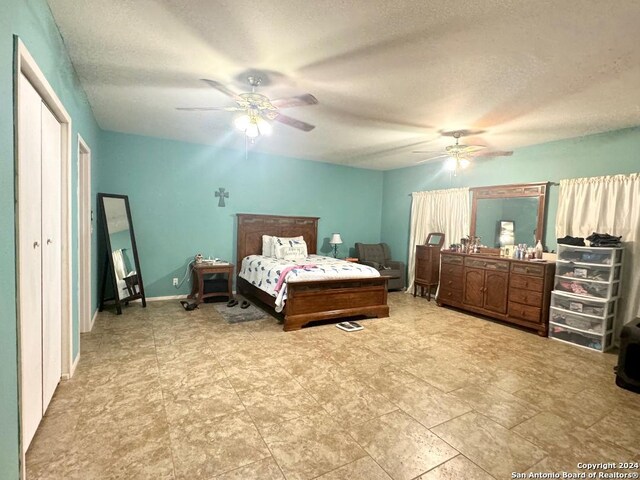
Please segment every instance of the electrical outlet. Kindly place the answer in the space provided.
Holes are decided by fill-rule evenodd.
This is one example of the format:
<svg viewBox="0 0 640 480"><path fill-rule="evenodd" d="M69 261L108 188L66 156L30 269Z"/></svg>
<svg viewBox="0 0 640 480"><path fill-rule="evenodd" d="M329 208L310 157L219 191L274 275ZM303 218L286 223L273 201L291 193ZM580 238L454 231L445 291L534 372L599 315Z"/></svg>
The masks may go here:
<svg viewBox="0 0 640 480"><path fill-rule="evenodd" d="M178 286L179 280L178 278L173 278L173 286Z"/></svg>

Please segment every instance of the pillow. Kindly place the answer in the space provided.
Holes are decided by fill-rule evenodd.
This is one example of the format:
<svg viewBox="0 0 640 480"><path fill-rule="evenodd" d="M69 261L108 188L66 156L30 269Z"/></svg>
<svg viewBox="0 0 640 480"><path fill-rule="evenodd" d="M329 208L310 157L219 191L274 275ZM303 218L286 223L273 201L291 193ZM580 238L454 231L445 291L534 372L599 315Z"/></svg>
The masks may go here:
<svg viewBox="0 0 640 480"><path fill-rule="evenodd" d="M302 237L288 238L276 237L274 243L275 249L274 254L275 258L290 261L302 261L308 256L306 244Z"/></svg>
<svg viewBox="0 0 640 480"><path fill-rule="evenodd" d="M274 256L274 241L275 237L268 235L262 235L262 254L263 256L272 257Z"/></svg>
<svg viewBox="0 0 640 480"><path fill-rule="evenodd" d="M275 250L277 245L276 241L280 239L282 245L288 241L293 240L301 241L304 244L305 248L305 257L307 256L306 249L306 244L304 240L303 236L291 237L279 237L267 235L262 235L262 255L264 256L277 258Z"/></svg>

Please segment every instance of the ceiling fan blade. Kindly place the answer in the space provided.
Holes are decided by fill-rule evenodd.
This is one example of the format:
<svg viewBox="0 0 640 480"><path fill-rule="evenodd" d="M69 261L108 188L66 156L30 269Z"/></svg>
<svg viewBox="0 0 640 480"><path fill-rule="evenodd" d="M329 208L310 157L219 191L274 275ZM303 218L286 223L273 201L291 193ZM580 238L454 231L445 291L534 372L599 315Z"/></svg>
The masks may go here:
<svg viewBox="0 0 640 480"><path fill-rule="evenodd" d="M441 154L443 155L439 155L432 157L430 157L426 159L420 160L416 162L417 164L424 163L442 158L450 157L450 155L446 154Z"/></svg>
<svg viewBox="0 0 640 480"><path fill-rule="evenodd" d="M292 127L308 132L314 129L315 126L299 120L295 119L291 117L279 114L273 119L275 120Z"/></svg>
<svg viewBox="0 0 640 480"><path fill-rule="evenodd" d="M216 81L208 79L200 79L212 87L230 97L236 100L241 101L241 97L237 94L224 85Z"/></svg>
<svg viewBox="0 0 640 480"><path fill-rule="evenodd" d="M242 111L245 109L238 107L177 107L176 110L187 111L227 111L231 112Z"/></svg>
<svg viewBox="0 0 640 480"><path fill-rule="evenodd" d="M464 154L468 154L478 152L486 149L487 147L486 146L478 145L466 145L462 146L461 144L460 153Z"/></svg>
<svg viewBox="0 0 640 480"><path fill-rule="evenodd" d="M304 95L282 98L271 100L271 104L280 109L285 108L289 108L293 107L318 104L318 100L314 96L310 94L304 94Z"/></svg>
<svg viewBox="0 0 640 480"><path fill-rule="evenodd" d="M484 151L486 152L481 152L473 155L473 157L477 157L475 158L482 157L489 158L501 156L511 156L513 155L513 151Z"/></svg>

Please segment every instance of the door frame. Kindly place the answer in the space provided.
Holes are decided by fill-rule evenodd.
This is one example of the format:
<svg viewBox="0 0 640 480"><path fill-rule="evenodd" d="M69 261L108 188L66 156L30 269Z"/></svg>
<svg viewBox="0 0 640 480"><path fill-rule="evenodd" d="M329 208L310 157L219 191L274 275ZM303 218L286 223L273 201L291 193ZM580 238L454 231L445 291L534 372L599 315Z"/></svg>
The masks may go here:
<svg viewBox="0 0 640 480"><path fill-rule="evenodd" d="M72 257L72 185L71 166L72 144L72 121L69 114L24 44L20 38L14 34L14 168L17 175L19 171L20 155L18 137L18 122L20 96L18 90L18 80L21 73L27 78L61 125L61 187L62 209L61 224L62 240L62 277L61 281L62 297L62 375L61 379L67 379L72 376L79 357L73 358ZM20 234L18 210L19 193L17 181L14 181L16 207L15 211L16 239L16 274L19 275L18 240ZM18 372L21 371L20 352L20 303L16 299L18 350ZM25 452L21 429L20 432L19 445L21 456L21 477L25 478ZM18 378L18 414L21 418L21 377L20 372ZM15 288L19 288L17 281Z"/></svg>
<svg viewBox="0 0 640 480"><path fill-rule="evenodd" d="M91 184L91 150L80 134L77 133L77 154L78 188L77 192L78 214L78 274L79 292L78 297L79 327L81 334L92 330L95 317L92 313L92 279L91 275L92 235L92 219L93 215L91 201L92 197Z"/></svg>

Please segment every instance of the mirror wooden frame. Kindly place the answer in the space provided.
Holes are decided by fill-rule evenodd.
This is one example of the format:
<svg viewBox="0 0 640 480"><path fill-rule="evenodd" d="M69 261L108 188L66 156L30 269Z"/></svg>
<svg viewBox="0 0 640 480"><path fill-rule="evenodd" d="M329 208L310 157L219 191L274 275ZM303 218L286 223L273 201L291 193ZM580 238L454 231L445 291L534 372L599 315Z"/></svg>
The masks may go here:
<svg viewBox="0 0 640 480"><path fill-rule="evenodd" d="M143 308L146 307L146 300L140 264L138 254L135 234L127 195L98 193L97 200L105 238L105 244L106 248L104 269L100 289L100 298L99 311L103 310L106 301L114 300L118 316L122 313L122 303L127 304L131 301L141 299ZM131 238L131 243L136 271L138 292L125 298L120 299L117 293L118 287L107 220L106 212L104 206L104 198L112 198L124 200L125 207ZM108 275L110 275L114 294L113 298L106 298L106 287L108 279Z"/></svg>
<svg viewBox="0 0 640 480"><path fill-rule="evenodd" d="M478 200L485 199L513 198L526 197L538 197L538 213L536 232L536 242L540 241L544 244L544 230L546 211L546 194L549 182L541 182L540 183L518 184L480 187L472 188L472 206L471 215L470 236L474 237L476 234L476 229Z"/></svg>
<svg viewBox="0 0 640 480"><path fill-rule="evenodd" d="M445 240L445 234L443 233L437 232L433 232L428 234L427 238L425 241L424 245L429 246L433 246L442 248L443 245ZM432 243L432 242L433 237L434 238L438 239L438 243Z"/></svg>

